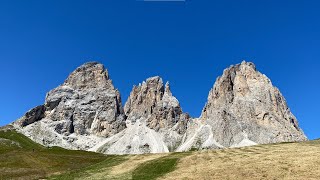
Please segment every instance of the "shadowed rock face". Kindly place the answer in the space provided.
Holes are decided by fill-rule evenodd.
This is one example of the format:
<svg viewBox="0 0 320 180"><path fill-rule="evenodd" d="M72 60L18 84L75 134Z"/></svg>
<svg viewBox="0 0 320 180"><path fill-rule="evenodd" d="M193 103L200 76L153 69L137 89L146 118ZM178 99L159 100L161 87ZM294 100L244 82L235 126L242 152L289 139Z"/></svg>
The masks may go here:
<svg viewBox="0 0 320 180"><path fill-rule="evenodd" d="M21 126L26 126L42 119L43 117L44 119L45 107L43 105L39 105L41 106L38 106L32 109L25 114L24 119L20 122L21 124Z"/></svg>
<svg viewBox="0 0 320 180"><path fill-rule="evenodd" d="M263 74L257 71L254 64L243 61L243 62L224 70L223 75L219 77L209 93L208 101L202 112L201 119L212 126L213 136L217 142L226 147L235 146L243 141L252 141L258 144L307 140L302 130L299 128L297 120L288 107L284 98L278 89L272 85L271 81Z"/></svg>

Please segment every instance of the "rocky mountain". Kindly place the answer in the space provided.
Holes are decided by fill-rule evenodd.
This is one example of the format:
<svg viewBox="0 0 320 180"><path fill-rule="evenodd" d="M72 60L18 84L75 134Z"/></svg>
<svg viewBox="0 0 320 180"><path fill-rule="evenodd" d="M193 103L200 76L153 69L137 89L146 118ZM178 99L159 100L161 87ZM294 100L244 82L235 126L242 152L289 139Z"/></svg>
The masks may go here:
<svg viewBox="0 0 320 180"><path fill-rule="evenodd" d="M124 107L124 110L127 117L126 122L127 128L123 131L116 135L107 139L90 150L111 154L119 153L124 154L149 153L157 153L173 151L177 148L182 140L182 137L186 130L190 118L188 114L183 113L178 100L172 95L168 81L165 86L162 80L159 76L149 78L143 83L133 87L132 91Z"/></svg>
<svg viewBox="0 0 320 180"><path fill-rule="evenodd" d="M209 148L236 147L247 146L251 145L295 141L303 141L307 139L303 132L299 127L297 120L288 107L285 99L277 88L273 86L270 80L263 74L257 71L253 63L243 61L242 63L230 67L224 71L222 76L218 77L213 87L209 93L208 100L203 110L200 118L195 120L194 124L189 129L187 141L189 141L188 146L184 146L181 150L185 150L193 146L199 148Z"/></svg>
<svg viewBox="0 0 320 180"><path fill-rule="evenodd" d="M78 149L102 152L108 154L127 154L156 153L174 151L185 151L195 148L199 149L235 147L278 142L301 141L306 140L306 136L299 127L297 120L290 111L284 98L279 91L266 76L257 71L253 63L244 62L230 67L224 71L222 76L218 78L208 95L208 101L203 109L201 117L192 119L189 115L183 112L178 100L172 95L168 81L165 85L159 76L149 78L137 86L134 86L124 107L122 107L120 93L114 87L107 71L102 64L91 62L81 66L71 73L64 83L51 91L46 96L45 103L32 109L21 118L13 123L17 130L39 143L50 146L59 146L70 149Z"/></svg>
<svg viewBox="0 0 320 180"><path fill-rule="evenodd" d="M105 138L116 134L125 128L125 116L121 102L120 93L114 87L110 79L107 71L102 64L94 62L89 62L79 67L71 73L64 83L51 91L46 95L45 103L32 109L16 122L14 123L22 133L39 143L51 146L59 146L71 149L88 149Z"/></svg>
<svg viewBox="0 0 320 180"><path fill-rule="evenodd" d="M177 99L173 96L170 89L169 82L164 85L162 79L158 76L149 78L144 82L138 86L134 86L132 91L124 107L124 110L127 117L127 121L134 123L136 119L140 119L142 118L146 119L146 126L158 132L163 129L170 129L178 123L177 132L182 135L186 129L186 123L189 118L188 114L183 113L179 103Z"/></svg>

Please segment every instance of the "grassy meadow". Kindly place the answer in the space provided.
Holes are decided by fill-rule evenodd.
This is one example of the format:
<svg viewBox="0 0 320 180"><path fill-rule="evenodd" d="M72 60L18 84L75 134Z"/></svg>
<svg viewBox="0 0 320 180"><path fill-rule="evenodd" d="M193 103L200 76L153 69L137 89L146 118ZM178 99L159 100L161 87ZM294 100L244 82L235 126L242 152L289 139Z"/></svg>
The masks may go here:
<svg viewBox="0 0 320 180"><path fill-rule="evenodd" d="M296 143L285 143L219 150L206 150L181 153L154 154L134 155L105 155L91 152L68 150L57 147L48 148L35 143L23 135L9 129L0 130L0 179L55 179L59 180L78 179L131 179L136 180L169 179L268 179L320 179L320 140Z"/></svg>

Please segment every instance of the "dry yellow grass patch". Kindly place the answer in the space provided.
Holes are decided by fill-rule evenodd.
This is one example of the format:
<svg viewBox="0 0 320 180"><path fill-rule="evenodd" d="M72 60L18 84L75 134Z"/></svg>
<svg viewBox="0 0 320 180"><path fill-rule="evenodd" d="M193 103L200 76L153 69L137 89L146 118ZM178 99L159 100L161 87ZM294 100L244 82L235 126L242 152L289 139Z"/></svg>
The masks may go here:
<svg viewBox="0 0 320 180"><path fill-rule="evenodd" d="M312 141L314 142L292 143L254 146L242 148L211 151L194 152L193 154L180 160L175 171L171 172L161 179L206 179L210 180L213 179L291 179L320 179L320 141Z"/></svg>

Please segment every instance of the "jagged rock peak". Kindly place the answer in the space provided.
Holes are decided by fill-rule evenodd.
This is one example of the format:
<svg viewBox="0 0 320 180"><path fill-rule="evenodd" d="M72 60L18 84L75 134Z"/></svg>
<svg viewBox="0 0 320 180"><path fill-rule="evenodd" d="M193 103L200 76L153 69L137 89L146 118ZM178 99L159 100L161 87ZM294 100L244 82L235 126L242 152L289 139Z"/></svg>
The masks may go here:
<svg viewBox="0 0 320 180"><path fill-rule="evenodd" d="M64 83L64 85L71 87L75 89L94 88L114 88L112 84L112 82L109 78L109 75L107 69L105 69L103 64L96 62L89 62L82 65L72 72L69 76Z"/></svg>
<svg viewBox="0 0 320 180"><path fill-rule="evenodd" d="M182 141L185 132L190 118L188 114L182 113L178 100L173 96L170 90L169 83L163 84L163 81L158 75L147 79L137 86L134 86L125 105L125 113L127 116L126 122L127 128L101 144L93 148L93 150L109 154L128 154L153 153L157 153L175 151Z"/></svg>
<svg viewBox="0 0 320 180"><path fill-rule="evenodd" d="M269 78L257 71L254 63L242 61L244 62L230 67L226 69L221 77L218 77L213 87L209 93L208 101L203 110L201 115L201 119L205 120L212 125L216 141L226 147L235 146L243 141L250 142L252 141L258 144L305 140L306 138L303 132L299 127L296 118L290 111L285 99L277 88L273 86Z"/></svg>
<svg viewBox="0 0 320 180"><path fill-rule="evenodd" d="M96 144L97 137L108 137L117 133L125 128L125 117L122 105L119 91L115 89L110 79L107 71L102 64L95 62L90 62L82 65L72 72L64 83L56 88L47 93L44 104L36 107L32 109L16 122L14 124L20 126L21 132L30 137L37 142L44 144L56 145L68 148L83 149L87 149Z"/></svg>
<svg viewBox="0 0 320 180"><path fill-rule="evenodd" d="M242 62L234 65L230 65L230 67L225 69L225 71L229 70L233 68L241 70L240 69L241 69L240 67L244 68L242 70L248 70L250 69L256 71L256 67L254 63L252 62L248 62L244 60Z"/></svg>
<svg viewBox="0 0 320 180"><path fill-rule="evenodd" d="M166 82L165 87L165 92L163 92L169 96L173 96L172 95L170 88L169 82Z"/></svg>
<svg viewBox="0 0 320 180"><path fill-rule="evenodd" d="M154 76L147 79L141 83L137 86L134 86L126 103L124 107L125 114L129 117L129 116L134 114L134 118L146 117L144 118L146 118L153 113L152 110L157 104L159 102L162 100L164 93L164 87L162 78L158 76Z"/></svg>
<svg viewBox="0 0 320 180"><path fill-rule="evenodd" d="M163 80L159 76L155 76L147 79L143 83L138 86L134 86L132 91L125 105L124 110L128 120L134 123L138 119L142 118L146 120L147 126L153 129L158 130L162 128L169 128L176 124L179 120L182 114L182 110L178 101L171 93L169 83L163 84Z"/></svg>
<svg viewBox="0 0 320 180"><path fill-rule="evenodd" d="M256 67L254 63L252 62L247 62L244 60L241 62L242 63L234 66L246 66L250 67L255 70L256 70Z"/></svg>

